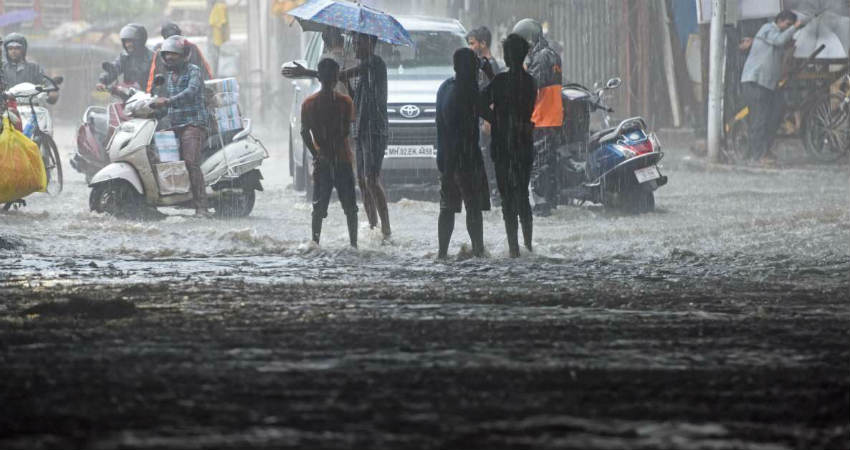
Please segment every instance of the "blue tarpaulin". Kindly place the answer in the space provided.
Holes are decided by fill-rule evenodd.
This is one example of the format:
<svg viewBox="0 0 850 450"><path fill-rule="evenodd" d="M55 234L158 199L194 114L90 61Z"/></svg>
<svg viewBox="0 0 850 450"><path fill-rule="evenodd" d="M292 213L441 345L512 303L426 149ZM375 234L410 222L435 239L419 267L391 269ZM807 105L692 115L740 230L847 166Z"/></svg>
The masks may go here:
<svg viewBox="0 0 850 450"><path fill-rule="evenodd" d="M0 15L0 27L4 27L6 26L24 22L29 22L34 20L39 15L36 11L32 9L24 9L22 10L17 10L6 13Z"/></svg>
<svg viewBox="0 0 850 450"><path fill-rule="evenodd" d="M697 18L697 11L696 2L692 1L680 1L672 1L672 12L675 29L683 50L687 44L689 34L696 33L698 29Z"/></svg>

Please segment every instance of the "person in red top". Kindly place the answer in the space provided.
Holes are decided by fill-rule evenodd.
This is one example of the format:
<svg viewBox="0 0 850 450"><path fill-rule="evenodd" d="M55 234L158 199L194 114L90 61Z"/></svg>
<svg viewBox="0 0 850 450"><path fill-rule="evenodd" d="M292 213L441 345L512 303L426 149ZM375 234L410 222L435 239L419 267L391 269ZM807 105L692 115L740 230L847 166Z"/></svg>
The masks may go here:
<svg viewBox="0 0 850 450"><path fill-rule="evenodd" d="M357 248L357 211L352 151L349 137L354 116L354 107L351 98L335 90L339 75L339 65L333 59L325 58L318 63L318 78L321 84L320 91L307 98L302 104L301 117L301 135L306 146L313 156L313 192L312 239L318 244L320 240L322 222L326 215L333 188L337 188L337 194L346 216L351 247Z"/></svg>
<svg viewBox="0 0 850 450"><path fill-rule="evenodd" d="M202 80L205 81L213 78L212 70L203 55L199 47L195 44L185 40L185 45L187 49L187 59L189 63L198 66L201 70ZM147 85L143 86L148 93L153 93L153 80L157 74L163 74L168 73L161 52L162 42L154 47L154 53L149 71ZM161 34L164 40L176 35L183 35L179 25L173 22L166 22L161 28Z"/></svg>

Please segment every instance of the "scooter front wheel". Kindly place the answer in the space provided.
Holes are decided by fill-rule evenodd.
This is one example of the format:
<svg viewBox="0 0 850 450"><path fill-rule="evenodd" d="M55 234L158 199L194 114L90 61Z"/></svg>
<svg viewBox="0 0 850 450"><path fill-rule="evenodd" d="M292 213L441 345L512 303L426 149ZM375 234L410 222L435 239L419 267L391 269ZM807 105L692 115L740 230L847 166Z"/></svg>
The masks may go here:
<svg viewBox="0 0 850 450"><path fill-rule="evenodd" d="M114 180L95 185L90 194L89 205L92 212L104 213L121 218L137 219L142 217L143 212L144 200L143 196L135 190L131 184L123 180Z"/></svg>

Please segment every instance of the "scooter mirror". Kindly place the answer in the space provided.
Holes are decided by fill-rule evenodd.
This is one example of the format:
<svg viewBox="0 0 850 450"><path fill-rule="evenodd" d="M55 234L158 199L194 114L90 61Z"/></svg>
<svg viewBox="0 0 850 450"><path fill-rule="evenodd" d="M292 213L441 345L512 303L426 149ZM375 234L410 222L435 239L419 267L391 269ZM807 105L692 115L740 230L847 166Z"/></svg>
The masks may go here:
<svg viewBox="0 0 850 450"><path fill-rule="evenodd" d="M160 86L164 84L166 80L164 76L161 74L159 74L154 77L153 84L155 86Z"/></svg>
<svg viewBox="0 0 850 450"><path fill-rule="evenodd" d="M622 82L622 81L619 77L615 77L611 79L606 83L606 88L610 90L615 89L621 86Z"/></svg>
<svg viewBox="0 0 850 450"><path fill-rule="evenodd" d="M114 68L110 62L103 62L101 66L104 71L111 73L114 69Z"/></svg>
<svg viewBox="0 0 850 450"><path fill-rule="evenodd" d="M52 79L55 84L57 85L61 85L64 81L64 77L62 76L57 76Z"/></svg>

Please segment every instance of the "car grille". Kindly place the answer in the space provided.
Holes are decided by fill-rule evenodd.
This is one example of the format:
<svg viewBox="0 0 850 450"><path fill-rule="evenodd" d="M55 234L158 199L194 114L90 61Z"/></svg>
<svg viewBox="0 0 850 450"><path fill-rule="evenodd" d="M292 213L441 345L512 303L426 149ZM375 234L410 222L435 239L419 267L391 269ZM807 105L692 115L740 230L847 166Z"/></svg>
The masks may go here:
<svg viewBox="0 0 850 450"><path fill-rule="evenodd" d="M403 125L394 123L390 125L388 132L388 145L436 145L437 141L436 125L433 123L421 125Z"/></svg>
<svg viewBox="0 0 850 450"><path fill-rule="evenodd" d="M388 119L393 121L416 120L435 120L436 116L436 112L435 105L431 104L390 104L388 107ZM415 117L404 117L401 113L402 107L412 105L419 108L419 114Z"/></svg>

